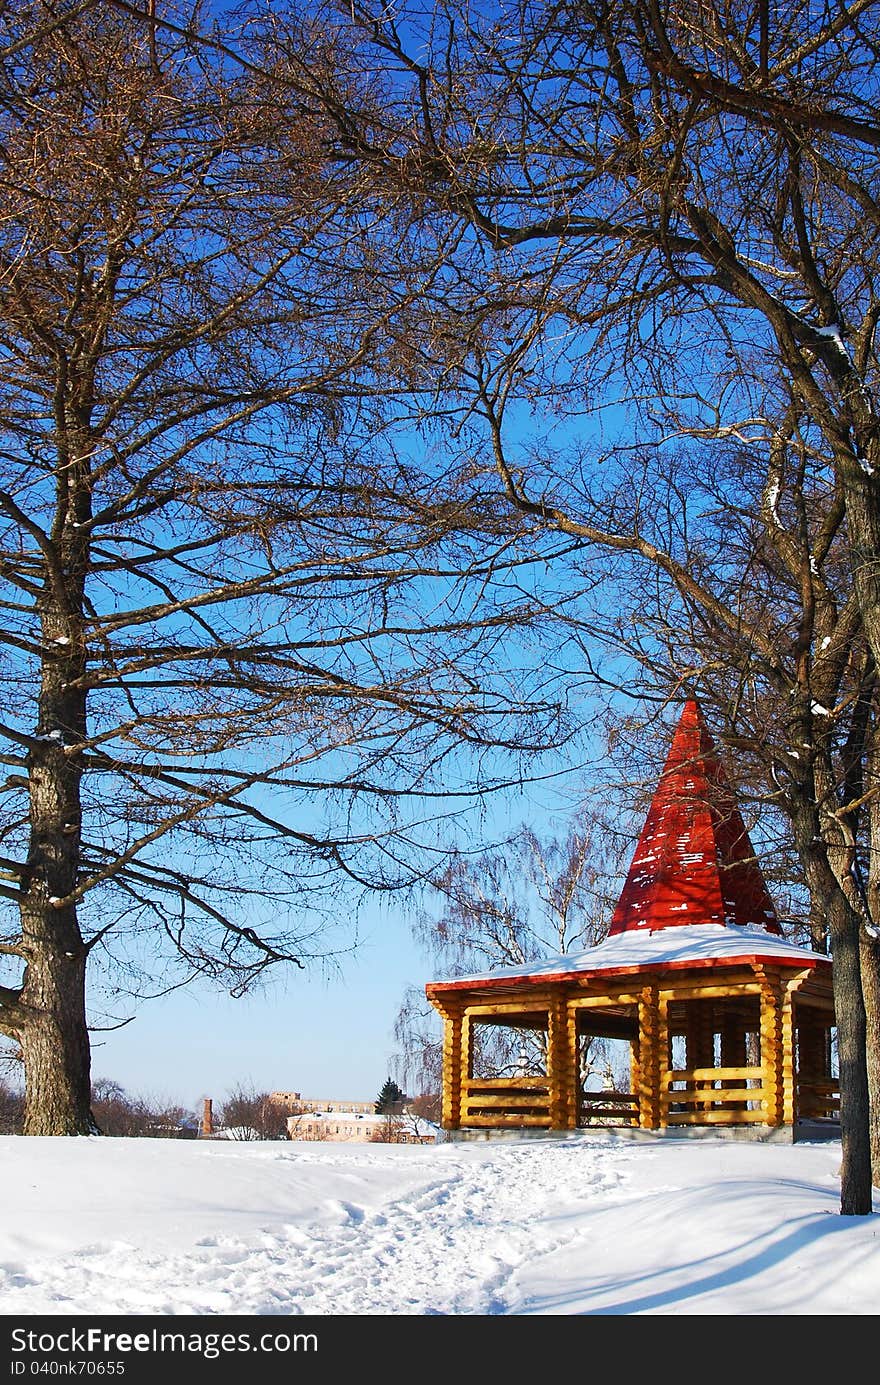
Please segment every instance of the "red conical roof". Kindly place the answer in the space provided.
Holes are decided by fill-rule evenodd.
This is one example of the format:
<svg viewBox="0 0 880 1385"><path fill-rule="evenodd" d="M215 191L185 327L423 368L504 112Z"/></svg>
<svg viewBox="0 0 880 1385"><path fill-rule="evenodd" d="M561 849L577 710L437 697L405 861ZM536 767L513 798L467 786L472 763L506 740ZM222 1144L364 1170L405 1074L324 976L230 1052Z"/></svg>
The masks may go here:
<svg viewBox="0 0 880 1385"><path fill-rule="evenodd" d="M714 923L726 925L760 924L775 935L782 932L749 838L697 702L690 699L685 706L609 930L611 935L636 930Z"/></svg>

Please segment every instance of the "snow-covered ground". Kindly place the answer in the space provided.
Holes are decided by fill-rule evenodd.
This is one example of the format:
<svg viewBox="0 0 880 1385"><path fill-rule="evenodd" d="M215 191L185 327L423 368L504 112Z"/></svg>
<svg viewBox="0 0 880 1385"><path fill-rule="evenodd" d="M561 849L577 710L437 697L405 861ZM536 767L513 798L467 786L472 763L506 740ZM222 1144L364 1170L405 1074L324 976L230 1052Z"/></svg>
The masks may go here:
<svg viewBox="0 0 880 1385"><path fill-rule="evenodd" d="M838 1213L840 1144L763 1145L714 1139L637 1142L606 1134L582 1133L563 1139L441 1144L436 1147L206 1141L0 1138L0 1185L6 1190L0 1228L0 1313L8 1315L219 1315L876 1314L880 1305L880 1217L842 1218Z"/></svg>

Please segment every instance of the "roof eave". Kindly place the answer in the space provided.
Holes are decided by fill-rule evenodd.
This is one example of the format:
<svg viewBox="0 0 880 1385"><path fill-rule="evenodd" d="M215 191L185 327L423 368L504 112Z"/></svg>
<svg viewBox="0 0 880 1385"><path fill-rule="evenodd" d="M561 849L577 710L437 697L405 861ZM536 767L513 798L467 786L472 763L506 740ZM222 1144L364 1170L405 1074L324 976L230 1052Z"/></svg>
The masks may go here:
<svg viewBox="0 0 880 1385"><path fill-rule="evenodd" d="M812 958L801 956L786 957L784 953L751 953L726 956L659 961L647 960L629 965L562 970L555 972L507 976L500 973L495 976L456 979L444 982L427 983L425 990L429 1000L451 991L494 989L511 989L522 986L541 986L546 984L604 977L635 975L645 972L659 973L689 969L696 970L736 966L781 966L797 970L811 970L831 965L831 959L818 954Z"/></svg>

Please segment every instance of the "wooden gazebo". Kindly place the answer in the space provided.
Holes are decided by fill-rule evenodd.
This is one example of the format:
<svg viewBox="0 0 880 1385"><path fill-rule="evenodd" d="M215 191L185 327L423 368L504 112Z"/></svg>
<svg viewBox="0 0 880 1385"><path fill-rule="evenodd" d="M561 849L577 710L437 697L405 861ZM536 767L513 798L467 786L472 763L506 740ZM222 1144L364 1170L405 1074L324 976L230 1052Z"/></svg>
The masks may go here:
<svg viewBox="0 0 880 1385"><path fill-rule="evenodd" d="M562 1132L597 1125L614 1125L655 1132L737 1127L756 1138L795 1138L798 1127L834 1127L838 1099L831 1058L834 1020L830 958L785 940L742 820L696 701L686 703L605 942L582 953L558 956L529 965L430 983L426 995L444 1019L443 1126L454 1133L533 1129ZM474 1061L481 1025L504 1025L539 1033L542 1071L481 1074ZM593 1090L583 1079L581 1057L591 1037L628 1041L630 1074L628 1090Z"/></svg>

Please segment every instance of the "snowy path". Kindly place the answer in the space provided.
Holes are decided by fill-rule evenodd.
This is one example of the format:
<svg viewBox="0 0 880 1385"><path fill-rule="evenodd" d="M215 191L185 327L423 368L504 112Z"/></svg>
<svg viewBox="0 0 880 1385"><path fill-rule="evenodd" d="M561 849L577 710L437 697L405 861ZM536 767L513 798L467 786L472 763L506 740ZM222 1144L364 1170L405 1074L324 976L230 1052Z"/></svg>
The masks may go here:
<svg viewBox="0 0 880 1385"><path fill-rule="evenodd" d="M123 1242L94 1242L78 1252L28 1266L7 1265L0 1274L0 1305L5 1313L88 1313L101 1303L113 1303L113 1312L132 1314L484 1314L509 1311L503 1289L513 1270L575 1239L580 1225L565 1211L621 1189L623 1150L610 1163L606 1152L582 1150L576 1161L567 1147L551 1144L541 1151L541 1179L536 1184L535 1146L498 1148L488 1160L483 1149L446 1149L445 1169L438 1178L436 1156L429 1166L430 1180L377 1208L335 1198L326 1204L317 1225L295 1220L244 1238L227 1234L202 1237L187 1254L147 1253ZM371 1150L371 1167L382 1158ZM322 1158L307 1152L300 1161Z"/></svg>
<svg viewBox="0 0 880 1385"><path fill-rule="evenodd" d="M452 1145L438 1147L184 1144L162 1141L0 1141L0 1179L17 1193L0 1226L0 1313L12 1315L349 1315L559 1313L875 1312L880 1290L880 1218L845 1219L835 1216L839 1147L742 1146L723 1142L674 1142L661 1146L575 1138L571 1140ZM23 1153L31 1155L25 1178L13 1179ZM813 1286L812 1304L802 1296L805 1282Z"/></svg>

